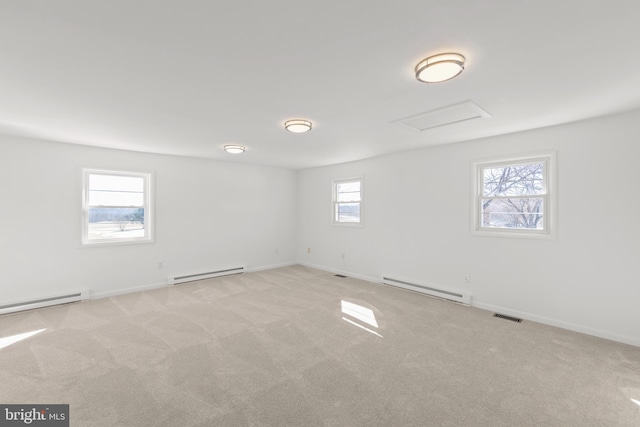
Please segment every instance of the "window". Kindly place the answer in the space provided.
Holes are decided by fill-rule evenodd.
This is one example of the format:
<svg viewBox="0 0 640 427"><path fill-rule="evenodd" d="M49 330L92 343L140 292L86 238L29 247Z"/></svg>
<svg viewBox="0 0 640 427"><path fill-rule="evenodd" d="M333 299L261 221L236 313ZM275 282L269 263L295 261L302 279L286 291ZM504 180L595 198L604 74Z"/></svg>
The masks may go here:
<svg viewBox="0 0 640 427"><path fill-rule="evenodd" d="M358 225L362 223L362 178L353 178L349 179L333 180L333 224L347 224Z"/></svg>
<svg viewBox="0 0 640 427"><path fill-rule="evenodd" d="M539 157L521 158L496 162L475 164L476 186L474 205L474 231L478 234L509 235L514 236L551 236L552 226L552 174L554 157L549 155Z"/></svg>
<svg viewBox="0 0 640 427"><path fill-rule="evenodd" d="M145 173L139 173L83 169L83 244L147 242L152 242L151 211L151 174Z"/></svg>

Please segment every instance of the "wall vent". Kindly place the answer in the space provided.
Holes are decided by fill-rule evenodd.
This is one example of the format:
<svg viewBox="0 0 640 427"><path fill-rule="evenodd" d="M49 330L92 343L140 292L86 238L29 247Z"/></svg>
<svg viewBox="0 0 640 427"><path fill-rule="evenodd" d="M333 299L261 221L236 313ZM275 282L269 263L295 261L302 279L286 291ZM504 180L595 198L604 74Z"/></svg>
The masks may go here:
<svg viewBox="0 0 640 427"><path fill-rule="evenodd" d="M497 313L494 313L493 317L495 317L511 321L518 323L522 323L522 319L506 315Z"/></svg>
<svg viewBox="0 0 640 427"><path fill-rule="evenodd" d="M0 305L0 314L5 314L22 311L45 307L81 301L89 298L89 291L77 291L79 292L74 292L43 297L27 300L13 302Z"/></svg>
<svg viewBox="0 0 640 427"><path fill-rule="evenodd" d="M242 274L244 271L244 267L235 267L231 268L214 271L198 273L186 275L172 277L168 279L169 284L172 285L206 279L230 275L238 274Z"/></svg>
<svg viewBox="0 0 640 427"><path fill-rule="evenodd" d="M385 284L415 291L440 298L469 305L471 300L471 295L468 293L460 291L418 283L413 281L383 276L382 283Z"/></svg>

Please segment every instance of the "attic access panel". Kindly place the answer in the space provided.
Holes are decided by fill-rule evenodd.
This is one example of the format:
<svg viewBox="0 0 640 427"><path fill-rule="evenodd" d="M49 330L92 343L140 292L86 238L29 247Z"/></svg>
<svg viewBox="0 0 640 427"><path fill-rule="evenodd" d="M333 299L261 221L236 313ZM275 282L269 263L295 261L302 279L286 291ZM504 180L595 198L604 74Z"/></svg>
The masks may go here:
<svg viewBox="0 0 640 427"><path fill-rule="evenodd" d="M478 118L489 118L492 116L472 101L468 100L460 103L428 111L423 113L396 120L390 123L405 126L418 131L424 131L433 128Z"/></svg>

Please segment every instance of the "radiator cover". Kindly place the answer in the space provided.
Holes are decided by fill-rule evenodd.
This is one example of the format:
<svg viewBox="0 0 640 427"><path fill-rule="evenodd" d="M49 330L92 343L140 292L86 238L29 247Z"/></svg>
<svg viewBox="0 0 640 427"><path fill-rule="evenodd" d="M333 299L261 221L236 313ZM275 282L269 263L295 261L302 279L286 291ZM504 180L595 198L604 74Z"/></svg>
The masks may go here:
<svg viewBox="0 0 640 427"><path fill-rule="evenodd" d="M89 292L85 290L53 295L52 295L26 300L4 303L0 305L0 314L5 314L27 310L81 301L89 298Z"/></svg>
<svg viewBox="0 0 640 427"><path fill-rule="evenodd" d="M469 305L471 301L471 294L463 291L451 289L435 285L425 284L412 280L382 276L382 283L384 284L398 287L445 299Z"/></svg>
<svg viewBox="0 0 640 427"><path fill-rule="evenodd" d="M217 277L236 274L242 274L245 268L242 266L238 267L235 267L206 272L190 274L172 277L168 278L169 285L173 285L200 280Z"/></svg>

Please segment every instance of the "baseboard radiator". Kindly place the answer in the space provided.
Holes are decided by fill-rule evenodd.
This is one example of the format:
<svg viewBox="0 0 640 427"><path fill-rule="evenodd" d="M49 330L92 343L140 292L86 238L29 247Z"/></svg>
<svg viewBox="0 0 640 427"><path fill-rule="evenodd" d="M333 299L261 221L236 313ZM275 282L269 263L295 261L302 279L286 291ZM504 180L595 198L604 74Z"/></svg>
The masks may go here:
<svg viewBox="0 0 640 427"><path fill-rule="evenodd" d="M242 274L246 268L243 267L234 267L220 270L186 275L172 277L168 279L169 285L175 285L183 283L206 279L230 275L238 274Z"/></svg>
<svg viewBox="0 0 640 427"><path fill-rule="evenodd" d="M89 297L89 291L83 291L73 292L27 300L13 302L0 305L0 315L39 308L87 300Z"/></svg>
<svg viewBox="0 0 640 427"><path fill-rule="evenodd" d="M455 290L417 283L413 281L409 281L404 279L400 279L383 276L382 281L384 284L398 287L445 299L469 305L471 301L471 294L457 290Z"/></svg>

